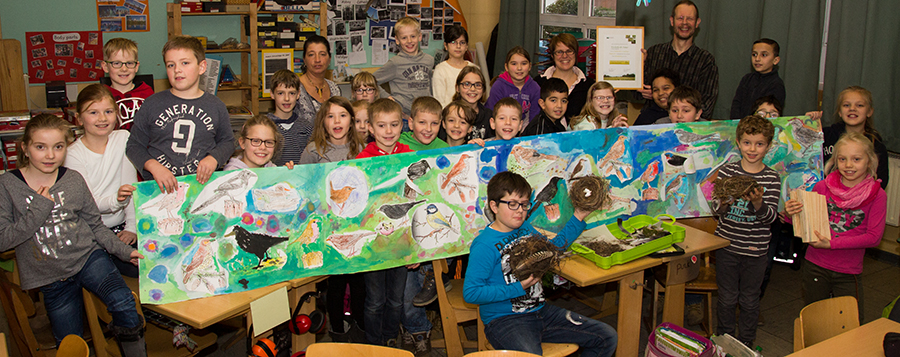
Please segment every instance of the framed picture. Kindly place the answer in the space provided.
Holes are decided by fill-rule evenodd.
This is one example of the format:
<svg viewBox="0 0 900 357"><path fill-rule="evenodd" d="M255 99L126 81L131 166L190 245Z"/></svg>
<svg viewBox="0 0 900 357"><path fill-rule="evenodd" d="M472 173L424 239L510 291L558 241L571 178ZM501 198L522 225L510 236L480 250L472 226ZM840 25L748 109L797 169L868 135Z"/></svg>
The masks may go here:
<svg viewBox="0 0 900 357"><path fill-rule="evenodd" d="M261 87L262 89L262 97L271 97L270 87L271 79L275 72L282 69L293 71L293 62L294 49L266 49L261 51L262 55L261 67L262 79Z"/></svg>
<svg viewBox="0 0 900 357"><path fill-rule="evenodd" d="M643 62L641 50L644 46L644 27L620 26L597 26L597 81L607 81L617 89L634 90L641 89L643 85Z"/></svg>

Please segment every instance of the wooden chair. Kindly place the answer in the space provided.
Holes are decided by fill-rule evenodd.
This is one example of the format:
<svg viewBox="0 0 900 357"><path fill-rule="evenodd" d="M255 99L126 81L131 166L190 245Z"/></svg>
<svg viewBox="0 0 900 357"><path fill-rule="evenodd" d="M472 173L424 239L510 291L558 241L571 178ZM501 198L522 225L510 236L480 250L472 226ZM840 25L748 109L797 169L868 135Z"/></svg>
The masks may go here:
<svg viewBox="0 0 900 357"><path fill-rule="evenodd" d="M493 350L491 351L481 351L470 353L463 356L466 357L533 357L538 355L533 354L525 352L518 351L502 350Z"/></svg>
<svg viewBox="0 0 900 357"><path fill-rule="evenodd" d="M89 357L89 348L84 339L76 335L68 335L61 341L56 354L57 357Z"/></svg>
<svg viewBox="0 0 900 357"><path fill-rule="evenodd" d="M801 310L799 319L802 347L804 348L825 340L860 326L859 319L858 307L856 298L851 296L842 296L829 299L818 301L808 305Z"/></svg>
<svg viewBox="0 0 900 357"><path fill-rule="evenodd" d="M356 357L413 357L414 354L405 350L381 346L364 344L344 343L315 343L310 345L306 350L306 356L311 357L327 356Z"/></svg>
<svg viewBox="0 0 900 357"><path fill-rule="evenodd" d="M21 355L35 357L43 357L45 354L35 336L29 323L29 317L33 317L36 313L35 306L30 296L17 285L10 282L6 274L0 274L0 300L3 305L12 338L15 342Z"/></svg>
<svg viewBox="0 0 900 357"><path fill-rule="evenodd" d="M576 352L579 348L578 344L556 343L541 343L542 353L542 357L564 357ZM504 353L508 352L519 353L525 353L525 356L532 356L533 354L517 351L495 350L493 348L485 337L485 338L479 340L479 352L495 352ZM484 330L484 326L479 313L478 322L478 326L479 336L483 336Z"/></svg>
<svg viewBox="0 0 900 357"><path fill-rule="evenodd" d="M195 341L197 345L193 352L182 346L176 348L173 344L173 332L152 324L145 324L144 338L146 342L148 356L181 357L193 356L208 347L216 343L217 334L205 332L204 334L190 333L189 337ZM112 318L105 305L95 294L83 289L83 297L86 314L95 350L96 357L106 357L110 356L121 357L121 351L113 336L105 337L101 323L107 324L111 322ZM143 318L143 312L135 294L136 309Z"/></svg>
<svg viewBox="0 0 900 357"><path fill-rule="evenodd" d="M803 349L803 335L799 317L794 320L793 352L797 352Z"/></svg>
<svg viewBox="0 0 900 357"><path fill-rule="evenodd" d="M431 262L433 263L441 320L444 339L432 339L432 347L445 348L449 357L460 357L464 355L464 348L483 350L486 343L482 324L478 324L477 341L468 340L462 327L457 324L479 319L477 306L465 302L463 298L463 279L455 279L451 281L453 289L447 292L441 275L449 270L446 259L441 259Z"/></svg>

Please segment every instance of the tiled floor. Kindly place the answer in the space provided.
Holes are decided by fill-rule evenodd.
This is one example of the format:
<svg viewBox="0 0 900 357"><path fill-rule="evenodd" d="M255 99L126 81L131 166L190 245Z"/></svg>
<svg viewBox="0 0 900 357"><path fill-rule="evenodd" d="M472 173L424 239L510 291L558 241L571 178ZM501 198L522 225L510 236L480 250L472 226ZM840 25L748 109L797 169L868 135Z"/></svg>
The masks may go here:
<svg viewBox="0 0 900 357"><path fill-rule="evenodd" d="M755 343L763 348L763 356L770 357L784 356L792 352L793 321L804 306L799 285L799 271L795 271L784 265L776 264L773 269L771 282L768 290L761 304L765 324L758 329L758 337ZM883 307L900 294L900 269L896 264L896 258L890 263L874 259L871 255L867 255L864 262L863 282L864 290L864 323L872 321L880 317ZM228 349L224 349L224 343L234 335L232 331L225 329L218 331L220 347L204 351L200 356L246 356L246 340L238 342ZM570 297L562 297L551 302L588 316L596 314L596 311ZM42 325L40 329L44 340L49 341L49 332L45 320L40 318L32 323ZM7 341L11 356L20 356L14 344L8 337ZM602 292L598 286L584 291L591 296L601 296ZM600 320L615 326L617 315L611 315ZM650 295L644 294L645 315L649 312ZM641 330L641 340L646 341L648 333L645 327ZM434 350L432 356L445 356L444 350ZM0 327L0 331L10 335L4 322ZM466 331L474 338L474 326ZM326 334L322 340L329 340ZM645 342L641 346L643 352ZM0 316L5 321L5 316Z"/></svg>

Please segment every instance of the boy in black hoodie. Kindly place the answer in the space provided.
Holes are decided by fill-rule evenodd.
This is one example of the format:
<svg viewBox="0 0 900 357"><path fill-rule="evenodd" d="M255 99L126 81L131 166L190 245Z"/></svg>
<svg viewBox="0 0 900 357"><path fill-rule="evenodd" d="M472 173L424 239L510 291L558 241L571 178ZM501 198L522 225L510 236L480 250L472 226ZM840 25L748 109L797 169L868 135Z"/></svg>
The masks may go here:
<svg viewBox="0 0 900 357"><path fill-rule="evenodd" d="M567 125L565 115L568 104L568 87L563 80L556 78L549 78L541 88L541 98L538 102L542 110L541 112L535 119L531 120L520 135L521 136L539 135L567 131Z"/></svg>
<svg viewBox="0 0 900 357"><path fill-rule="evenodd" d="M779 76L775 67L780 61L779 52L780 48L777 42L768 38L763 38L754 42L752 49L751 58L754 71L744 76L740 82L733 99L729 118L736 119L753 114L754 104L757 99L772 94L781 104L785 103L785 90L784 83Z"/></svg>

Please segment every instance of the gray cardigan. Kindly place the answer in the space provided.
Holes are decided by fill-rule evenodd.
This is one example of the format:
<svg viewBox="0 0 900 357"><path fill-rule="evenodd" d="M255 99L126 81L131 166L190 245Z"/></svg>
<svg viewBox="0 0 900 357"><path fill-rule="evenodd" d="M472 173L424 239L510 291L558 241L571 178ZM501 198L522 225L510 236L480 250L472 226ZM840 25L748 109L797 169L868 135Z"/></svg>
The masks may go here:
<svg viewBox="0 0 900 357"><path fill-rule="evenodd" d="M36 288L70 277L80 272L92 252L98 249L104 249L123 260L128 261L133 248L120 241L114 233L103 224L98 208L82 176L76 171L61 167L57 180L49 192L56 202L38 194L26 183L17 170L0 175L0 252L15 248L17 262L20 269L21 286L25 290Z"/></svg>

